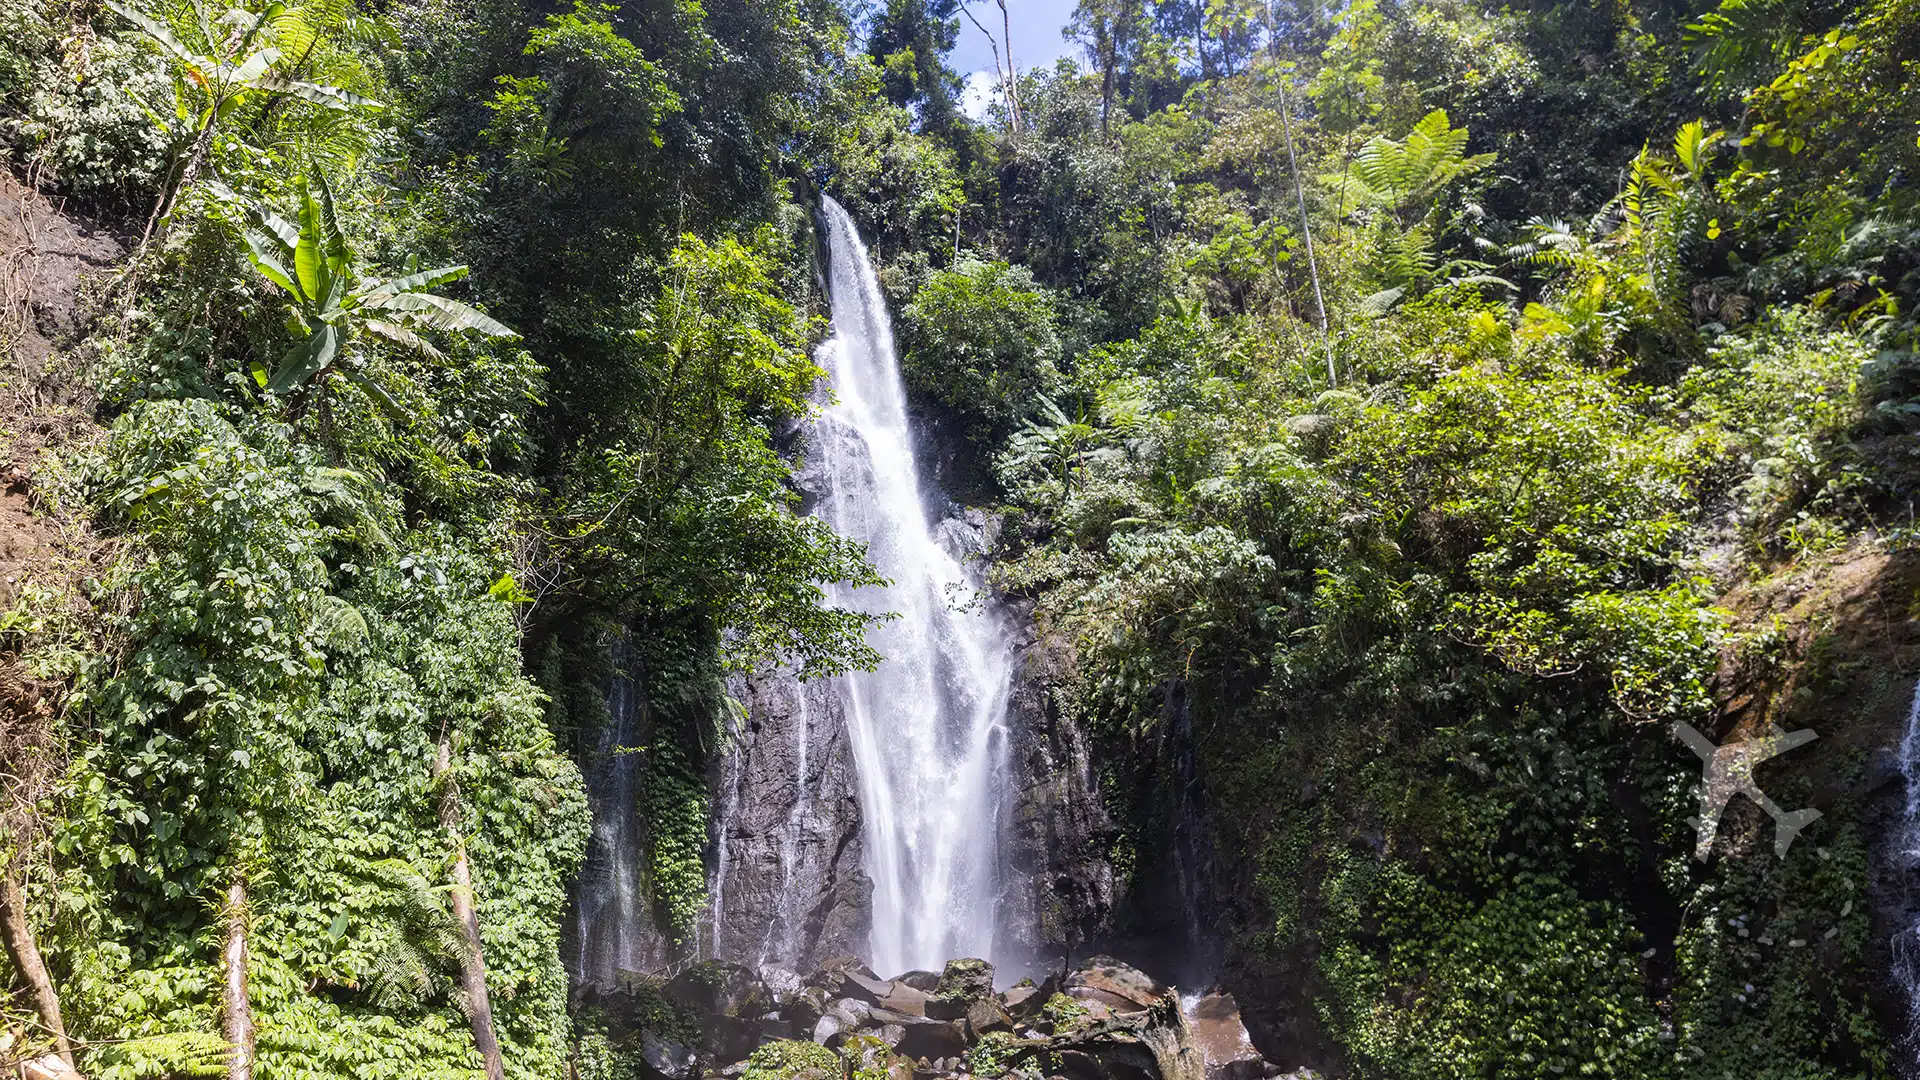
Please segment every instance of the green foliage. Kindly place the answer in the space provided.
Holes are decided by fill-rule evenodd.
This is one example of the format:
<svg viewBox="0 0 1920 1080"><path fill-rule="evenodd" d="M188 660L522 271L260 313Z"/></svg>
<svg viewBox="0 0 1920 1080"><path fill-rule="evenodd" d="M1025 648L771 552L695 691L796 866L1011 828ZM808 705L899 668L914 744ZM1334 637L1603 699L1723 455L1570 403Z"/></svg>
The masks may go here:
<svg viewBox="0 0 1920 1080"><path fill-rule="evenodd" d="M1492 154L1467 155L1468 132L1463 128L1452 128L1445 109L1435 109L1414 126L1404 139L1394 140L1379 135L1362 146L1354 158L1344 194L1356 205L1378 204L1405 221L1413 212L1430 213L1433 201L1446 186L1489 167L1495 158Z"/></svg>
<svg viewBox="0 0 1920 1080"><path fill-rule="evenodd" d="M963 261L928 278L900 314L903 375L916 398L938 402L954 413L977 446L986 447L1007 436L1043 395L1057 388L1060 344L1050 297L1034 285L1031 274L1002 262Z"/></svg>
<svg viewBox="0 0 1920 1080"><path fill-rule="evenodd" d="M1403 985L1409 977L1431 980L1429 989L1403 1009L1368 1012L1365 998L1345 1022L1353 1025L1345 1034L1368 1075L1440 1075L1515 1078L1550 1074L1656 1076L1665 1073L1658 1013L1639 993L1645 966L1623 912L1581 900L1557 882L1524 873L1476 910L1458 910L1457 902L1424 886L1416 876L1400 873L1388 888L1386 933L1397 943L1384 966L1369 969L1369 960L1350 952L1331 961L1339 985L1350 990L1368 984Z"/></svg>
<svg viewBox="0 0 1920 1080"><path fill-rule="evenodd" d="M1708 350L1707 360L1687 373L1680 387L1694 413L1718 430L1725 450L1740 455L1747 464L1737 489L1753 537L1763 544L1809 514L1857 518L1872 495L1872 483L1847 438L1861 420L1860 378L1869 361L1868 350L1855 334L1822 329L1807 310L1787 309L1739 333L1722 336Z"/></svg>
<svg viewBox="0 0 1920 1080"><path fill-rule="evenodd" d="M917 107L923 126L936 129L950 125L956 120L959 96L958 78L946 65L945 56L957 43L960 31L959 0L886 0L874 10L866 34L866 50L880 72L881 84L888 98L897 105Z"/></svg>
<svg viewBox="0 0 1920 1080"><path fill-rule="evenodd" d="M288 350L270 376L264 368L255 369L255 379L271 393L288 394L327 372L342 372L397 413L401 408L366 372L366 361L354 348L356 335L365 332L438 359L439 352L418 334L428 328L451 332L471 330L491 337L518 338L514 331L467 304L427 291L467 276L467 266L451 266L425 271L414 269L394 279L366 278L356 273L353 255L340 228L330 187L323 174L315 174L310 185L304 178L297 186L300 203L298 227L263 206L250 209L259 227L244 234L252 268L290 297L288 329L301 339Z"/></svg>
<svg viewBox="0 0 1920 1080"><path fill-rule="evenodd" d="M797 1040L778 1040L760 1045L749 1057L742 1080L817 1080L841 1075L841 1062L837 1054L826 1047L809 1041Z"/></svg>
<svg viewBox="0 0 1920 1080"><path fill-rule="evenodd" d="M429 772L439 728L457 731L472 809L468 840L509 1056L553 1060L566 1033L556 918L584 840L585 806L574 766L554 753L534 688L514 674L517 633L506 607L486 598L484 569L441 529L370 541L338 514L334 473L280 426L234 417L208 402L150 402L123 415L93 468L94 485L143 551L108 587L136 600L117 631L140 645L122 665L103 664L81 684L92 738L76 763L77 807L55 845L73 861L66 884L73 901L49 952L73 967L66 988L87 1038L114 1039L207 1030L213 969L193 964L210 914L202 902L236 861L253 877L254 1001L264 1070L325 1071L401 1060L430 1072L459 1070L471 1045L449 989L453 942L441 887L445 857ZM382 518L393 510L375 495L355 512Z"/></svg>
<svg viewBox="0 0 1920 1080"><path fill-rule="evenodd" d="M733 667L750 668L786 659L812 672L872 662L863 638L867 616L824 607L817 582L827 580L873 581L861 551L811 518L793 515L784 481L788 466L771 448L770 424L805 412L819 370L804 349L807 324L776 289L770 257L730 237L715 245L687 235L668 261L659 292L647 308L632 313L632 327L621 339L627 378L606 391L633 395L615 412L627 426L583 450L572 471L561 512L579 546L574 557L616 611L650 614L664 623L684 621L695 637L728 635L725 658ZM764 231L756 240L771 246L773 234Z"/></svg>
<svg viewBox="0 0 1920 1080"><path fill-rule="evenodd" d="M950 0L897 0L853 16L822 0L606 5L400 5L377 15L340 0L206 14L188 2L100 15L39 0L0 15L0 119L9 142L65 190L111 206L203 174L220 179L181 199L119 334L98 339L109 432L79 462L97 521L119 544L96 588L114 648L88 657L39 593L0 619L0 634L75 681L43 943L95 1074L118 1078L216 1069L215 897L236 870L250 878L262 1076L468 1076L475 1062L457 989L431 759L442 730L453 742L496 1012L512 1076L633 1077L643 1066L594 1016L569 1016L558 929L588 823L574 751L592 745L619 640L639 722L647 883L658 930L682 947L705 898L709 776L729 673L784 665L815 676L873 663L864 615L828 606L823 584L879 585L859 548L801 515L776 435L815 408L812 182L859 218L893 290L914 403L951 415L1005 499L994 575L1073 661L1052 701L1091 726L1119 825L1110 844L1145 921L1172 867L1150 783L1188 749L1219 865L1235 867L1233 943L1242 970L1268 971L1285 1021L1326 1037L1358 1076L1880 1076L1891 1051L1873 1016L1862 809L1842 800L1787 859L1689 863L1692 763L1664 731L1716 715L1729 586L1899 527L1914 493L1920 246L1914 2L1722 4L1716 11L1416 4L1085 3L1075 25L1093 63L1022 73L1020 131L965 121L944 56L959 26ZM778 1042L754 1054L749 1080L878 1071L875 1055ZM1054 998L1041 1026L1084 1024L1081 1005ZM971 1063L984 1076L1007 1064L995 1039ZM1774 795L1816 802L1811 778Z"/></svg>

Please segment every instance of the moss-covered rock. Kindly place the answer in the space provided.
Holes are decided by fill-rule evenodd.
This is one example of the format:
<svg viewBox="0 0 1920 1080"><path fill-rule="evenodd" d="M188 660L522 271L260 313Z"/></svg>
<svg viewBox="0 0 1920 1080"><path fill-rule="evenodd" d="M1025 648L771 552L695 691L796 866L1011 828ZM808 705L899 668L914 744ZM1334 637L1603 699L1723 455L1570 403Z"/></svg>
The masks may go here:
<svg viewBox="0 0 1920 1080"><path fill-rule="evenodd" d="M798 1040L782 1040L767 1043L754 1050L742 1075L742 1080L827 1080L842 1074L841 1059L834 1051L813 1042Z"/></svg>

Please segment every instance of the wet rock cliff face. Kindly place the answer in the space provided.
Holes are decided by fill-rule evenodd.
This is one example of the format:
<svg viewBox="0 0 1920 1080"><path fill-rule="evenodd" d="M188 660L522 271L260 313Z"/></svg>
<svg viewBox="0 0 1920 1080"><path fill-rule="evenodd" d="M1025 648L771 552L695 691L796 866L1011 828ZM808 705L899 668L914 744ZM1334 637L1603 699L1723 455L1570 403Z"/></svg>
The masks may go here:
<svg viewBox="0 0 1920 1080"><path fill-rule="evenodd" d="M714 777L714 844L710 865L710 909L700 932L703 956L793 971L810 971L837 954L864 955L871 914L871 885L863 870L862 827L852 755L839 696L832 682L777 675L735 681L729 690L745 711ZM1107 936L1115 897L1115 875L1107 858L1114 827L1102 803L1088 735L1053 706L1050 689L1064 659L1027 631L1006 719L1012 767L1002 819L1001 951L1009 971L1039 966ZM1022 628L1023 611L1008 614Z"/></svg>
<svg viewBox="0 0 1920 1080"><path fill-rule="evenodd" d="M1001 902L1015 936L1011 953L1044 963L1110 936L1117 876L1108 856L1116 830L1102 799L1088 732L1060 713L1053 700L1053 687L1072 657L1056 644L1034 638L1023 611L1014 613L1025 633L1007 716L1013 771L1002 849L1008 870Z"/></svg>
<svg viewBox="0 0 1920 1080"><path fill-rule="evenodd" d="M709 914L702 932L704 955L756 966L808 972L836 954L864 954L871 913L871 886L863 870L862 822L857 801L853 761L839 696L830 682L775 675L735 681L729 690L745 711L716 777L714 855L710 861Z"/></svg>
<svg viewBox="0 0 1920 1080"><path fill-rule="evenodd" d="M830 680L800 681L784 673L735 680L728 690L744 710L713 773L713 833L708 863L710 904L700 932L701 956L790 971L811 971L837 955L865 955L872 912L852 751L838 687ZM1088 735L1054 708L1051 690L1071 659L1035 637L1025 608L994 597L1021 651L1006 717L1012 771L1000 815L1002 870L998 923L1003 929L1001 953L1008 971L1044 963L1106 935L1116 882L1107 855L1114 829L1101 800ZM944 545L970 559L984 559L994 543L998 522L981 511L947 503L935 532ZM784 433L784 448L801 463L795 475L805 512L826 485L802 428ZM947 460L951 455L923 452L922 461ZM939 476L929 473L927 491L939 491Z"/></svg>

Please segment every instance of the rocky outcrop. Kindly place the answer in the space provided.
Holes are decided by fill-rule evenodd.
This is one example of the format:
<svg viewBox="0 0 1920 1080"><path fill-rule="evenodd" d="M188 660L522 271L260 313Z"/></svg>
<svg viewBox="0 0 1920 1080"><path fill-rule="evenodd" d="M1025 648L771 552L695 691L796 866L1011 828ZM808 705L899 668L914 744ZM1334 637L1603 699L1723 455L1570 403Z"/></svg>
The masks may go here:
<svg viewBox="0 0 1920 1080"><path fill-rule="evenodd" d="M744 708L716 786L714 853L702 950L709 957L794 971L812 970L836 955L864 952L871 915L871 886L863 870L862 829L852 757L840 696L827 681L802 682L787 674L736 680L729 690Z"/></svg>
<svg viewBox="0 0 1920 1080"><path fill-rule="evenodd" d="M630 985L592 1000L615 1043L637 1050L655 1080L778 1075L788 1080L816 1072L825 1080L852 1070L898 1078L1040 1076L1062 1080L1275 1080L1283 1071L1254 1054L1232 999L1215 993L1186 1010L1178 994L1118 960L1103 956L1038 986L1026 979L1004 992L995 992L993 966L977 959L952 960L929 991L899 978L882 979L857 959L841 956L805 978L765 977L741 965L707 961L663 982Z"/></svg>
<svg viewBox="0 0 1920 1080"><path fill-rule="evenodd" d="M1027 632L1019 658L1007 713L1013 775L1002 848L1007 870L1001 903L1015 948L1030 958L1047 960L1070 955L1089 942L1104 940L1110 932L1117 880L1108 856L1115 828L1102 800L1088 733L1058 710L1052 695L1072 660L1063 644L1035 638L1024 609L1009 613Z"/></svg>

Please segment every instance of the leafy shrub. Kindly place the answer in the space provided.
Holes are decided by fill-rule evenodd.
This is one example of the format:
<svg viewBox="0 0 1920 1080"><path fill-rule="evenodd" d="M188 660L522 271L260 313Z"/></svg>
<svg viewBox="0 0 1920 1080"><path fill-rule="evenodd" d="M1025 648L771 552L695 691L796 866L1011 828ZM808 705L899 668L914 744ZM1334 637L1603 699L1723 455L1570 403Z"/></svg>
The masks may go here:
<svg viewBox="0 0 1920 1080"><path fill-rule="evenodd" d="M941 403L961 420L969 438L982 448L1003 437L1057 384L1060 343L1051 299L1026 270L1003 263L968 259L945 271L935 272L900 314L903 376L918 399Z"/></svg>
<svg viewBox="0 0 1920 1080"><path fill-rule="evenodd" d="M840 1057L827 1047L805 1040L779 1040L764 1044L754 1050L748 1059L742 1080L794 1080L807 1076L813 1080L828 1080L841 1074Z"/></svg>
<svg viewBox="0 0 1920 1080"><path fill-rule="evenodd" d="M161 58L134 40L106 36L91 40L70 64L47 54L20 66L30 69L26 106L13 125L15 137L25 142L28 154L42 163L50 179L76 194L92 197L129 199L155 190L170 161L171 141L153 122L152 116L173 114L172 81Z"/></svg>

